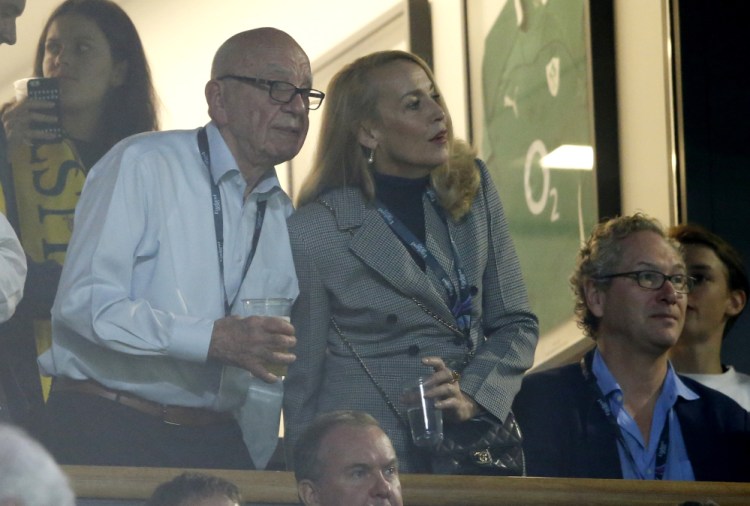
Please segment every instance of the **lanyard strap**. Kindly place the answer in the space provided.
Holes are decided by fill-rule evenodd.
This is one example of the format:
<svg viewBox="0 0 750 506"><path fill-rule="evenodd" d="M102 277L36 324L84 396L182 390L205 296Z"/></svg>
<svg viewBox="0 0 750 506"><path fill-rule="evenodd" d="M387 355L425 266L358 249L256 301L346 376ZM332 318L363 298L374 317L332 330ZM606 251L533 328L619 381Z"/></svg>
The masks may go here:
<svg viewBox="0 0 750 506"><path fill-rule="evenodd" d="M239 289L230 302L227 295L224 277L224 253L223 214L221 195L218 186L215 182L211 172L211 164L209 146L205 128L201 128L198 133L198 144L201 157L208 171L209 180L211 185L212 203L220 276L220 281L224 298L225 315L229 315L233 304L239 292ZM247 257L243 268L241 280L245 278L256 252L264 220L267 203L266 199L258 199L255 224L250 252Z"/></svg>
<svg viewBox="0 0 750 506"><path fill-rule="evenodd" d="M464 334L468 338L471 326L472 297L466 276L461 266L457 247L449 229L447 219L432 188L428 188L425 193L446 227L452 250L459 287L458 292L444 269L422 241L417 238L406 225L388 210L384 204L378 200L375 201L377 210L394 233L411 249L435 272L446 291L451 304L451 310L456 320L457 326Z"/></svg>
<svg viewBox="0 0 750 506"><path fill-rule="evenodd" d="M597 397L596 402L601 409L610 425L614 429L618 443L622 448L627 459L639 479L648 479L641 472L637 465L634 457L622 433L622 431L609 405L594 376L588 372L585 358L580 360L584 375L587 379L587 383L594 391ZM653 477L657 480L662 480L666 469L667 460L669 445L669 427L670 425L669 416L667 416L660 435L656 451L655 473Z"/></svg>

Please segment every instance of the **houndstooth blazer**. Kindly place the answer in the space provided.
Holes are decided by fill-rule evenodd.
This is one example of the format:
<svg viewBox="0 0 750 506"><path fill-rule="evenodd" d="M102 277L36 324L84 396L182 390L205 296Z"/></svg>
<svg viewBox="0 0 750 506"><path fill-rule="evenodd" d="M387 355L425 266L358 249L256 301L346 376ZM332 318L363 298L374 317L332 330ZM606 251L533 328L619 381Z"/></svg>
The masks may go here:
<svg viewBox="0 0 750 506"><path fill-rule="evenodd" d="M302 430L320 413L341 409L365 410L376 418L393 442L403 472L428 472L422 457L410 443L409 432L337 332L332 318L396 408L406 414L399 402L401 389L420 374L432 372L420 363L423 356L439 356L456 368L467 356L469 347L456 327L444 288L430 270L423 272L374 207L364 199L358 188L339 188L327 192L289 217L288 225L300 290L292 315L298 341L295 351L298 359L290 366L285 383L285 447L290 466L292 449ZM458 222L449 221L448 228L424 197L426 245L458 287L448 229L457 246L461 266L474 290L470 339L475 353L462 373L460 388L486 410L503 420L508 413L525 371L531 366L538 335L537 317L531 312L520 268L499 197L483 162L476 161L483 179L469 213Z"/></svg>

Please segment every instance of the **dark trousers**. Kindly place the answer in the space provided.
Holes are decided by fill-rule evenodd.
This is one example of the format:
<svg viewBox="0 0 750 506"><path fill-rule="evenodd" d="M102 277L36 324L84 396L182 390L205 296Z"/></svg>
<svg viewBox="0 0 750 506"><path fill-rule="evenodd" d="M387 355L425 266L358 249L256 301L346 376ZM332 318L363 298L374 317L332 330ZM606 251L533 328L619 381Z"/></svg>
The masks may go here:
<svg viewBox="0 0 750 506"><path fill-rule="evenodd" d="M127 466L233 469L255 469L244 443L239 426L235 421L200 427L169 425L154 417L118 403L97 396L73 392L53 392L47 402L38 436L60 464L79 465Z"/></svg>

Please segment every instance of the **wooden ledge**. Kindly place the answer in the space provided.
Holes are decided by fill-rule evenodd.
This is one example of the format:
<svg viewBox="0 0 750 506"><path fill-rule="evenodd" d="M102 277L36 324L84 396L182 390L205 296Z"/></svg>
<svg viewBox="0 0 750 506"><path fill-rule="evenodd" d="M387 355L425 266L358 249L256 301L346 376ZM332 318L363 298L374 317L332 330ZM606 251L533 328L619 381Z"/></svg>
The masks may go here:
<svg viewBox="0 0 750 506"><path fill-rule="evenodd" d="M750 504L750 483L650 481L584 479L516 478L467 476L448 476L403 474L401 478L404 501L407 506L495 506L499 504L528 505L621 505L626 504L675 506L687 501L713 501L721 506ZM112 467L63 466L79 498L141 500L149 497L155 487L181 473L184 469ZM294 475L289 472L259 471L195 470L222 477L236 484L247 502L273 504L298 504Z"/></svg>

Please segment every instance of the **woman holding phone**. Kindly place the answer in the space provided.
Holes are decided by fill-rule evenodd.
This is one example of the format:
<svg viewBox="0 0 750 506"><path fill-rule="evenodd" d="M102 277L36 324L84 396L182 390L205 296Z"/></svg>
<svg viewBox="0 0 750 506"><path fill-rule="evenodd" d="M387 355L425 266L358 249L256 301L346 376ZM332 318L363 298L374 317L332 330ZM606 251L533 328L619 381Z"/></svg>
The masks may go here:
<svg viewBox="0 0 750 506"><path fill-rule="evenodd" d="M118 5L108 0L67 0L55 9L47 21L39 39L34 64L34 77L54 78L59 88L59 102L26 97L4 105L1 112L3 129L7 138L10 173L0 174L7 201L9 217L17 231L26 252L29 267L24 298L12 320L2 329L4 346L24 355L15 361L13 375L24 391L18 393L28 401L23 411L10 414L16 421L23 423L33 407L40 404L42 398L35 361L36 352L29 349L36 337L36 351L41 353L48 345L50 334L49 317L73 225L73 213L89 169L118 141L130 135L158 128L155 97L149 68L137 30L128 16ZM62 127L62 136L47 128L57 124ZM43 81L36 86L48 87L52 81Z"/></svg>

